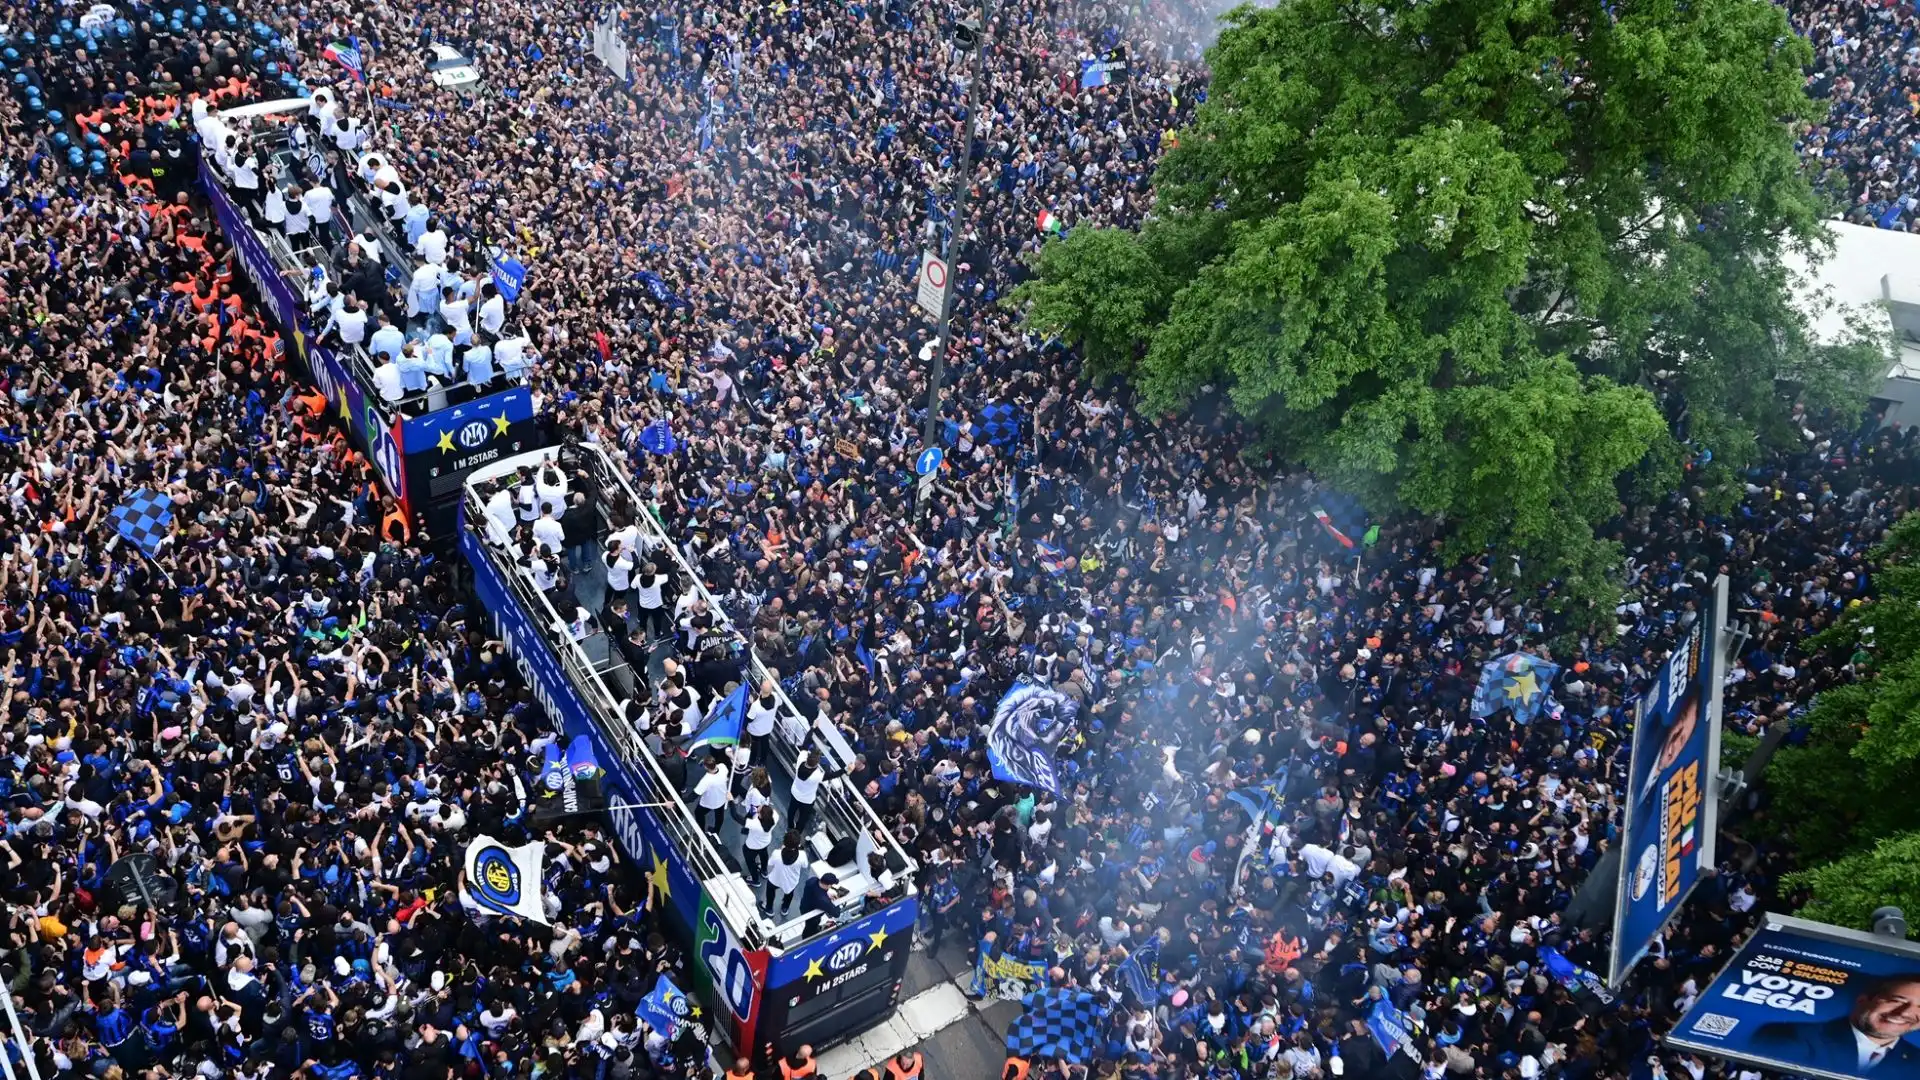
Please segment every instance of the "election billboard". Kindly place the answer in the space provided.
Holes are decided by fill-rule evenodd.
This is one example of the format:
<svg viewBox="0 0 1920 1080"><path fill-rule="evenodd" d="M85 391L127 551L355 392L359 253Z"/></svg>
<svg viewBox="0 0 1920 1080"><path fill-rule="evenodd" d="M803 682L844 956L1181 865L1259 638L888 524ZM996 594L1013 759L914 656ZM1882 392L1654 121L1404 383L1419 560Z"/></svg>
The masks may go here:
<svg viewBox="0 0 1920 1080"><path fill-rule="evenodd" d="M1720 639L1727 611L1727 578L1717 579L1710 604L1684 641L1670 655L1647 692L1637 701L1621 831L1623 853L1613 929L1608 984L1617 988L1679 908L1704 871L1714 865L1715 804L1721 678Z"/></svg>
<svg viewBox="0 0 1920 1080"><path fill-rule="evenodd" d="M1764 1069L1841 1080L1920 1077L1920 947L1902 939L1770 914L1668 1035L1668 1045Z"/></svg>

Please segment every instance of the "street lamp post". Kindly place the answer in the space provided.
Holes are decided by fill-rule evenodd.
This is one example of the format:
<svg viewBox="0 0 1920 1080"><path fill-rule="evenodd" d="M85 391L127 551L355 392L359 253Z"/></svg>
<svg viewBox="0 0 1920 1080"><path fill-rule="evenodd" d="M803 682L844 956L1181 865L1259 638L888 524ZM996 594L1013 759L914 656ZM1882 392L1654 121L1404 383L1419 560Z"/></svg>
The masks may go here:
<svg viewBox="0 0 1920 1080"><path fill-rule="evenodd" d="M955 169L953 201L949 232L941 253L948 270L941 291L937 339L931 360L923 445L929 447L940 445L941 427L941 405L945 360L951 341L956 271L952 258L959 249L966 218L974 172L972 157L982 87L986 76L987 37L990 27L989 0L982 0L981 19L977 29L961 23L955 38L964 49L970 35L974 57L974 70L968 89L962 157ZM931 500L932 483L923 483L918 488L917 509L923 513Z"/></svg>

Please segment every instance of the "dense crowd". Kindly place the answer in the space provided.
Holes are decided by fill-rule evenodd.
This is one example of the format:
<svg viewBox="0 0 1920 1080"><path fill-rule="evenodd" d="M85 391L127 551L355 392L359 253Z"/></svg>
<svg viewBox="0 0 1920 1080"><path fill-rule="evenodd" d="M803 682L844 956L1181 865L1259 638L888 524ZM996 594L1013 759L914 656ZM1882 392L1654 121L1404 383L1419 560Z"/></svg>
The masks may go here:
<svg viewBox="0 0 1920 1080"><path fill-rule="evenodd" d="M1128 954L1158 952L1153 1001L1125 997L1096 1077L1298 1077L1375 1075L1381 1052L1354 1018L1380 995L1416 1017L1427 1076L1642 1076L1660 1032L1776 894L1783 853L1729 836L1721 866L1612 1007L1596 1010L1540 970L1538 945L1603 970L1604 940L1561 915L1616 833L1630 703L1700 613L1718 571L1757 630L1729 674L1727 722L1753 732L1849 674L1802 642L1871 588L1868 548L1917 497L1911 432L1830 432L1751 471L1737 511L1706 517L1685 492L1614 522L1632 577L1612 641L1569 636L1499 555L1447 564L1424 526L1391 523L1364 549L1343 548L1310 515L1325 493L1247 452L1227 416L1144 417L1000 304L1052 214L1069 228L1138 220L1153 160L1204 88L1199 13L1176 6L1029 1L992 12L982 116L963 115L970 56L952 47L948 15L895 1L718 9L682 2L628 11L629 80L586 55L585 30L605 13L572 3L350 5L127 13L128 30L78 40L62 12L17 0L6 7L5 250L0 252L0 448L12 534L0 570L8 716L0 732L9 989L44 1076L603 1077L705 1075L709 1059L691 1036L674 1045L634 1016L656 975L686 968L599 826L530 815L514 774L555 736L440 555L385 525L393 508L290 366L191 183L196 95L226 105L284 95L286 74L335 89L427 207L448 261L473 266L486 243L507 244L532 270L508 327L529 337L530 375L549 422L622 455L695 565L805 709L840 727L860 755L850 775L920 860L927 937L1050 960L1059 983L1115 992ZM975 210L958 228L958 326L944 414L950 463L923 513L912 496L931 330L911 302L917 252L938 234L966 123L976 123ZM1081 704L1058 798L995 781L980 730L1002 692L1026 674ZM550 840L552 928L463 912L453 893L465 840ZM1565 665L1555 714L1526 725L1466 713L1481 661L1522 645ZM116 535L107 515L137 489L165 495L176 529L151 557ZM486 84L469 99L436 88L423 62L433 40L475 57ZM1229 795L1285 771L1278 825L1256 834ZM143 851L178 887L150 903L106 869ZM1127 43L1126 83L1083 90L1078 63ZM419 323L422 299L360 281L398 326ZM352 37L365 51L367 94L322 49ZM1878 63L1838 38L1817 43L1826 71ZM1892 10L1797 16L1806 28L1912 18ZM1867 166L1861 141L1827 136L1851 184ZM647 453L639 433L664 418L681 449Z"/></svg>
<svg viewBox="0 0 1920 1080"><path fill-rule="evenodd" d="M1839 0L1829 3L1795 2L1786 4L1793 28L1807 39L1816 57L1806 83L1810 94L1827 105L1827 115L1802 134L1801 145L1821 188L1851 222L1905 231L1913 230L1920 207L1920 78L1916 78L1916 13L1911 5L1869 0Z"/></svg>

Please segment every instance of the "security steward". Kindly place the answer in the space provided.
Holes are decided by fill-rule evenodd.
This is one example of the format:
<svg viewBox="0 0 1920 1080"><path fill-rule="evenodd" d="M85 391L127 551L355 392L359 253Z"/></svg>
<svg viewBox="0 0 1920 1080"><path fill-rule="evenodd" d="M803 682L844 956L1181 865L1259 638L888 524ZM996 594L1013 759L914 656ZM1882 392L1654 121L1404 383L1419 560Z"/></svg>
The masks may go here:
<svg viewBox="0 0 1920 1080"><path fill-rule="evenodd" d="M1010 1056L1007 1060L1003 1069L1001 1080L1027 1080L1031 1072L1031 1063L1025 1059L1017 1056Z"/></svg>
<svg viewBox="0 0 1920 1080"><path fill-rule="evenodd" d="M779 1069L782 1080L807 1080L817 1075L818 1067L813 1055L813 1048L809 1045L802 1045L793 1053L779 1060Z"/></svg>
<svg viewBox="0 0 1920 1080"><path fill-rule="evenodd" d="M924 1072L924 1058L918 1051L903 1050L887 1063L886 1070L887 1080L920 1080Z"/></svg>

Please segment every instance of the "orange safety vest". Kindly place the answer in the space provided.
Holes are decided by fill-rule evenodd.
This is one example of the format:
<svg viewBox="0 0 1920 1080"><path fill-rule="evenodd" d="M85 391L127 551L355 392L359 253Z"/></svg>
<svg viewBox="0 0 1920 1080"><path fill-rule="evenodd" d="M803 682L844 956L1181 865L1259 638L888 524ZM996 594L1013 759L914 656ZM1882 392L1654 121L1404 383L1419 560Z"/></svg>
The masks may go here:
<svg viewBox="0 0 1920 1080"><path fill-rule="evenodd" d="M779 1067L784 1080L801 1080L805 1078L814 1076L818 1070L817 1063L811 1056L801 1065L796 1067L790 1064L788 1059L783 1057L779 1061Z"/></svg>
<svg viewBox="0 0 1920 1080"><path fill-rule="evenodd" d="M1268 969L1277 973L1283 971L1305 953L1299 938L1288 939L1284 931L1276 931L1267 944L1265 958Z"/></svg>
<svg viewBox="0 0 1920 1080"><path fill-rule="evenodd" d="M1022 1058L1015 1056L1008 1059L1002 1073L1002 1080L1026 1080L1030 1073L1031 1067L1030 1063Z"/></svg>
<svg viewBox="0 0 1920 1080"><path fill-rule="evenodd" d="M726 1080L753 1080L753 1075L751 1071L746 1071L736 1072L729 1068L725 1073Z"/></svg>
<svg viewBox="0 0 1920 1080"><path fill-rule="evenodd" d="M910 1067L903 1069L899 1066L897 1058L889 1060L886 1065L886 1070L889 1080L918 1080L923 1071L924 1062L921 1054L916 1052L912 1054Z"/></svg>
<svg viewBox="0 0 1920 1080"><path fill-rule="evenodd" d="M382 536L385 540L404 544L410 540L411 532L405 513L397 506L393 511L386 515L382 524ZM399 526L399 536L394 535L394 525Z"/></svg>

